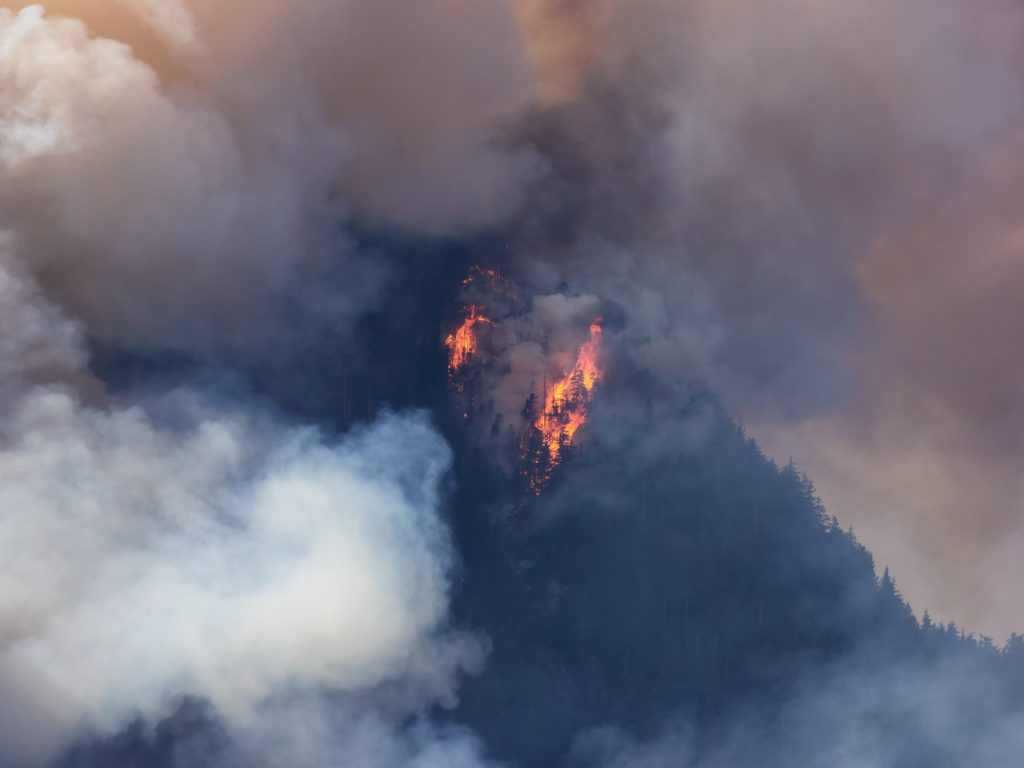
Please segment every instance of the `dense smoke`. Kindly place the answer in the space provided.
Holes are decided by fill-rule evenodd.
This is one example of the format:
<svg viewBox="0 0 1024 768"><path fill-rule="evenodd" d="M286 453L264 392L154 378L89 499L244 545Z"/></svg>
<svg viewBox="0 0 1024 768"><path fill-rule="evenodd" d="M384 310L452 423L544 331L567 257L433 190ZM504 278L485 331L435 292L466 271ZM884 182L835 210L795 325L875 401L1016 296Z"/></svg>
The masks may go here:
<svg viewBox="0 0 1024 768"><path fill-rule="evenodd" d="M546 224L527 218L524 251L543 290L566 280L576 290L611 297L627 308L631 353L663 378L706 379L779 461L793 457L814 476L829 508L857 529L885 562L895 565L913 602L1003 636L1018 626L1018 598L990 586L1016 570L1019 488L1013 468L1020 460L1014 315L1017 205L1011 168L1020 160L1020 36L1024 15L1016 2L964 3L651 2L531 3L533 15L556 20L543 22L548 66L558 71L561 99L532 121L532 134L551 158L552 180L533 202Z"/></svg>
<svg viewBox="0 0 1024 768"><path fill-rule="evenodd" d="M414 185L372 188L395 176L373 165L393 158L389 149L354 149L342 126L408 105L400 78L364 110L340 103L353 89L318 80L321 67L351 72L361 58L341 67L326 48L264 67L267 49L250 41L206 39L190 8L153 3L111 3L109 8L82 7L84 20L45 14L40 7L0 11L0 218L5 229L0 278L0 391L6 415L0 438L3 519L0 543L8 575L0 600L0 761L14 765L39 764L84 734L112 734L137 716L152 723L172 714L184 696L208 701L233 738L232 750L294 765L320 765L328 755L374 752L382 765L472 764L478 751L469 736L420 730L406 735L401 724L437 703L453 705L457 674L480 667L486 639L447 630L448 592L454 558L441 515L449 450L424 414L390 415L341 438L298 424L233 384L167 382L136 392L111 392L89 372L87 339L145 349L272 354L280 338L296 339L311 322L343 327L374 301L383 272L355 251L341 228L347 206L385 207L400 225L447 232L480 225L503 194L500 176L519 173L520 160L483 146L477 115L436 124L433 140L450 148L447 160L422 147L424 185L448 176L454 189L475 179L471 208L426 210L388 197L418 194ZM324 709L329 722L296 743L258 749L269 730L322 707L325 695L349 701L343 708ZM452 49L453 24L477 23L485 13L461 22L424 11L438 33L423 55L442 52L456 70L473 51ZM281 28L274 47L317 18L313 8L291 16L267 6L263 21ZM124 41L96 36L93 25L139 35ZM456 80L452 98L490 98ZM156 37L130 24L136 12Z"/></svg>
<svg viewBox="0 0 1024 768"><path fill-rule="evenodd" d="M4 252L2 328L5 421L0 433L0 539L7 577L0 596L1 758L20 764L48 757L80 732L113 732L138 714L153 721L170 714L182 696L202 696L233 729L258 731L267 706L288 712L276 699L367 692L385 683L403 691L389 706L408 716L434 701L453 702L455 674L478 667L486 651L482 639L445 630L452 551L438 510L450 451L423 414L389 415L343 439L329 439L312 428L287 425L267 407L235 395L229 401L185 386L124 401L88 379L78 329L44 298Z"/></svg>
<svg viewBox="0 0 1024 768"><path fill-rule="evenodd" d="M602 684L540 686L541 674L500 648L464 719L447 716L467 675L482 672L491 643L518 637L535 603L543 628L573 595L571 578L540 580L544 558L517 554L572 525L581 498L604 518L566 545L596 601L614 605L649 558L613 552L623 568L592 585L591 549L634 501L645 516L658 494L685 527L729 550L708 510L759 508L792 491L802 518L778 538L779 552L807 533L792 570L814 583L839 540L860 601L828 592L829 618L854 616L877 596L872 562L834 523L819 529L819 501L790 474L778 483L734 434L699 399L711 391L783 465L791 454L814 478L827 506L895 570L914 607L1003 638L1020 626L1020 408L1017 290L1023 8L1012 0L891 3L729 0L232 0L56 0L43 6L0 0L0 552L8 576L0 587L0 764L39 765L80 743L172 719L196 699L227 736L213 761L226 765L476 766L534 732L503 741L487 697L513 680L534 698L494 705L518 732L514 711L571 699L572 761L609 768L750 763L779 726L789 730L766 764L900 765L903 756L871 719L904 716L921 697L985 695L984 677L954 651L937 655L951 673L930 688L928 664L865 662L799 671L771 723L756 706L729 712L708 737L705 682L693 683L705 711L635 728L593 720L618 711ZM500 498L491 461L508 475L549 383L565 376L600 318L609 386L593 406L592 449L526 522L525 501ZM487 312L472 386L438 407L444 339L472 309ZM943 755L956 753L955 715L936 705L907 727ZM1016 750L1013 715L973 732L1000 765ZM697 457L718 451L765 482L764 499L715 497L750 480ZM710 619L682 642L695 660L739 621L730 601L724 630ZM591 635L637 643L622 617L601 617ZM694 578L674 608L663 586L662 625L689 612ZM780 578L801 621L807 586ZM471 261L503 277L458 285ZM742 616L761 632L761 597ZM692 488L666 457L692 463ZM478 579L476 586L459 580L463 556ZM676 575L653 568L652 583L673 584ZM647 605L637 588L621 611ZM609 650L613 668L633 657Z"/></svg>
<svg viewBox="0 0 1024 768"><path fill-rule="evenodd" d="M88 323L90 335L126 344L196 350L242 348L311 324L343 329L374 302L388 276L344 231L345 220L416 234L455 236L511 224L509 257L541 294L563 282L630 307L627 333L635 355L664 377L704 377L781 460L792 454L811 469L834 510L862 531L886 561L904 565L913 599L1004 634L1019 607L1010 593L980 603L966 596L1010 562L996 544L1016 529L1014 374L960 354L963 346L991 350L989 360L1012 361L999 320L981 308L1011 303L1012 275L967 288L957 276L980 253L1013 254L1015 196L1005 170L1018 158L1020 10L999 0L978 11L961 3L862 4L665 2L367 3L246 4L115 2L100 4L61 0L45 18L35 9L3 17L3 215L19 254L48 293ZM927 478L964 474L963 496L940 489ZM914 492L883 477L895 465L911 468ZM974 408L971 399L991 386L997 417ZM905 289L920 297L929 321L913 323ZM978 497L985 499L986 525L960 510ZM920 406L892 414L910 385ZM943 311L962 327L952 333L930 313ZM925 235L932 220L956 232ZM907 380L910 356L925 376ZM844 481L850 474L879 476L878 482Z"/></svg>
<svg viewBox="0 0 1024 768"><path fill-rule="evenodd" d="M135 11L171 40L197 35L190 45L146 56L155 42L96 38L82 20L45 15L38 5L0 15L0 77L3 81L0 219L15 234L16 248L46 290L88 323L91 334L122 343L202 350L245 342L280 330L292 310L337 325L372 304L377 280L374 265L347 251L341 226L350 207L367 221L420 232L456 234L491 222L514 205L533 164L528 153L500 148L492 134L507 109L529 85L522 62L517 62L512 18L495 2L449 14L437 3L308 3L294 10L275 3L259 3L237 18L225 8L184 6L157 13L158 4L125 2L97 8L94 4L63 4L98 26ZM426 64L387 69L370 87L363 82L382 46L393 46ZM440 88L427 93L419 80L428 69ZM481 49L466 32L488 35ZM389 40L375 40L376 31L387 29Z"/></svg>

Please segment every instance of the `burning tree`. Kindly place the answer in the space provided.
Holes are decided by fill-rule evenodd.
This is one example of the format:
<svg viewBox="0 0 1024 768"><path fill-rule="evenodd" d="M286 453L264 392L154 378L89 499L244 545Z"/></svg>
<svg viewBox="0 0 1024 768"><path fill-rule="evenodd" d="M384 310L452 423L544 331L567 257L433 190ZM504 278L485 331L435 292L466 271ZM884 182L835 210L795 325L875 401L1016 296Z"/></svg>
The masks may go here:
<svg viewBox="0 0 1024 768"><path fill-rule="evenodd" d="M557 467L564 462L575 442L577 431L587 422L589 405L603 374L598 364L604 332L600 316L590 321L588 338L577 349L571 368L547 384L550 362L548 350L549 327L530 321L529 312L515 302L515 292L498 271L475 267L463 282L464 312L461 323L443 339L448 353L449 384L465 420L477 424L479 438L490 442L492 457L503 468L522 479L529 492L539 495L550 481ZM511 348L527 349L534 364L542 362L545 383L541 392L529 391L521 409L509 403L509 387L504 379L513 365ZM562 348L573 333L571 327L561 326ZM499 405L495 405L495 390L502 390ZM557 294L558 301L573 300ZM485 328L495 331L481 336Z"/></svg>

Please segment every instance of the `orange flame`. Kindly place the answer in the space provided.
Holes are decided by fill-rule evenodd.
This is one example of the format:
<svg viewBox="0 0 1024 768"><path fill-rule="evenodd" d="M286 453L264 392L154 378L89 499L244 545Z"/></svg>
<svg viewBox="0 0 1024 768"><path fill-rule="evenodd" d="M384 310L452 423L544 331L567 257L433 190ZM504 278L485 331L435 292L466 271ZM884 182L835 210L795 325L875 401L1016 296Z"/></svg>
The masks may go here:
<svg viewBox="0 0 1024 768"><path fill-rule="evenodd" d="M486 324L493 324L491 320L482 314L478 314L476 305L471 305L469 314L457 330L446 337L444 342L449 351L449 374L453 375L466 365L477 348L476 326Z"/></svg>
<svg viewBox="0 0 1024 768"><path fill-rule="evenodd" d="M545 380L543 395L532 391L519 415L508 411L507 401L495 407L495 398L484 390L496 376L504 376L500 345L512 338L521 342L523 329L514 324L494 340L480 334L483 326L499 326L520 316L526 309L517 303L515 286L497 270L474 265L462 282L464 315L460 325L444 338L447 350L449 383L464 419L475 424L479 431L489 427L488 438L499 466L515 472L533 494L539 495L551 480L555 469L568 459L579 429L587 422L590 404L595 388L605 375L598 364L603 338L602 318L598 317L589 326L590 337L580 347L571 370L549 386ZM496 311L497 321L488 316L490 310ZM526 339L536 342L526 329ZM495 360L488 360L486 355L496 355Z"/></svg>
<svg viewBox="0 0 1024 768"><path fill-rule="evenodd" d="M508 299L515 299L515 288L503 275L499 270L475 265L470 267L469 273L463 280L461 284L463 289L468 289L478 283L482 283L488 291Z"/></svg>
<svg viewBox="0 0 1024 768"><path fill-rule="evenodd" d="M541 471L530 478L529 485L535 494L539 494L551 477L551 471L561 462L564 449L572 443L575 434L587 419L587 406L591 398L591 392L604 375L597 363L603 334L600 317L590 325L590 339L582 345L572 371L552 385L551 389L546 393L544 407L534 421L534 427L540 432L542 445L547 448L547 461L533 462Z"/></svg>
<svg viewBox="0 0 1024 768"><path fill-rule="evenodd" d="M503 280L501 273L494 269L485 268L475 265L470 268L469 274L462 282L463 287L469 287L478 278L483 278L489 282L492 286Z"/></svg>

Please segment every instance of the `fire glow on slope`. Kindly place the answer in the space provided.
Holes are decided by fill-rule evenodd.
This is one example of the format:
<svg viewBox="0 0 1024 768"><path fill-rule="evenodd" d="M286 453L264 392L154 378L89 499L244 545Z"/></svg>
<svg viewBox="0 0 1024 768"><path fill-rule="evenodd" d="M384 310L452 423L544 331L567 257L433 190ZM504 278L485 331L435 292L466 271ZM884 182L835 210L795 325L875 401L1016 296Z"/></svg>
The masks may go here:
<svg viewBox="0 0 1024 768"><path fill-rule="evenodd" d="M543 410L538 414L533 425L541 436L542 455L531 461L529 456L523 457L535 468L528 480L530 488L535 494L539 494L550 480L552 471L561 463L565 448L571 445L576 432L586 422L588 405L594 388L604 375L598 365L598 359L603 333L600 318L590 324L590 338L580 349L573 369L546 392Z"/></svg>
<svg viewBox="0 0 1024 768"><path fill-rule="evenodd" d="M545 313L545 302L518 301L516 286L495 269L473 266L461 284L462 322L443 338L447 353L449 383L458 407L478 443L485 445L497 467L519 478L530 493L538 496L553 478L555 470L568 460L580 428L586 423L593 394L604 373L598 364L603 340L603 320L598 316L589 324L589 336L577 347L566 347L566 342L576 336L577 323L584 317ZM570 369L552 382L544 372L552 370L551 359L576 351ZM550 349L552 336L557 339L555 350ZM553 328L552 323L563 323L565 327ZM588 314L597 308L591 305Z"/></svg>
<svg viewBox="0 0 1024 768"><path fill-rule="evenodd" d="M494 269L489 269L475 265L470 268L470 273L462 282L462 287L467 288L479 279L485 280L492 290L503 293L508 293L508 289L502 287L504 279L500 272Z"/></svg>
<svg viewBox="0 0 1024 768"><path fill-rule="evenodd" d="M454 384L454 375L467 365L477 348L476 326L493 324L491 320L482 314L478 314L476 305L470 305L468 315L459 328L445 338L445 345L449 352L448 370Z"/></svg>

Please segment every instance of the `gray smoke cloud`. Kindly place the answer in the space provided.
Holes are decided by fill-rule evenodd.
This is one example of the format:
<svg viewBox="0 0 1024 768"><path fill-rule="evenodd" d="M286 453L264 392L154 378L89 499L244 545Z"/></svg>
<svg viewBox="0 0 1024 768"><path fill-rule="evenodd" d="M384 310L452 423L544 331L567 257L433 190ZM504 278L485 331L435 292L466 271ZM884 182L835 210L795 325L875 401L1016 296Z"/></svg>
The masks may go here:
<svg viewBox="0 0 1024 768"><path fill-rule="evenodd" d="M34 5L16 11L0 7L0 225L13 232L15 249L53 299L88 324L91 335L123 344L205 351L286 334L292 323L280 306L296 306L339 329L374 302L382 276L375 263L357 253L342 228L348 216L417 234L458 235L491 224L517 206L523 181L537 172L532 155L500 144L501 122L530 95L530 79L511 12L496 0L450 13L446 3L262 3L218 7L203 3L125 2L107 4L57 3L61 16ZM401 49L410 66L380 69L384 49ZM122 34L124 39L96 35L95 28Z"/></svg>
<svg viewBox="0 0 1024 768"><path fill-rule="evenodd" d="M247 395L220 396L205 384L149 386L145 392L111 392L89 371L88 339L144 350L268 354L316 320L340 333L375 301L386 274L345 233L349 217L419 235L460 235L490 224L517 206L523 180L538 172L533 155L501 145L502 120L529 94L530 80L512 12L498 1L450 13L445 3L258 3L230 6L128 0L99 4L69 1L51 7L6 2L0 10L0 398L6 415L0 434L0 551L8 575L0 591L0 764L40 765L78 739L113 734L137 718L152 724L172 714L186 696L204 700L231 738L226 764L315 765L351 759L380 766L477 765L482 751L471 735L429 725L430 708L455 704L458 676L481 667L487 639L448 627L448 596L455 560L442 515L450 450L423 413L391 414L340 438L294 422ZM369 82L383 51L373 34L383 31L419 66L383 71Z"/></svg>
<svg viewBox="0 0 1024 768"><path fill-rule="evenodd" d="M438 510L450 451L422 414L391 415L339 440L329 440L314 429L288 425L252 405L215 403L199 392L182 389L131 403L110 395L94 405L84 401L70 379L32 381L81 363L76 327L43 299L26 277L3 271L2 342L6 383L26 381L20 392L6 390L7 417L0 432L0 546L7 576L0 593L1 758L15 762L43 760L80 733L111 733L133 717L162 718L187 694L204 698L228 725L244 733L279 696L327 691L354 694L401 683L401 709L409 713L432 702L453 702L455 677L461 670L478 668L486 649L481 639L446 630L447 598L453 554Z"/></svg>
<svg viewBox="0 0 1024 768"><path fill-rule="evenodd" d="M1012 586L1020 536L1020 404L1015 339L1019 204L1021 7L1011 0L885 3L642 0L597 2L393 0L208 2L54 0L48 7L0 1L0 401L7 417L0 429L1 552L15 575L0 591L0 666L5 757L44 756L85 730L111 731L136 713L159 718L181 694L206 696L235 732L256 744L293 710L318 733L278 762L301 766L375 742L383 765L471 762L480 756L472 736L397 725L428 702L451 700L458 669L479 663L479 644L444 627L452 558L439 517L447 449L420 415L395 415L344 439L322 435L244 399L229 407L201 388L145 396L108 392L89 370L85 338L145 349L269 354L316 320L341 332L376 302L387 276L351 235L350 222L416 236L459 237L497 227L508 233L511 276L539 298L502 347L508 367L490 382L498 411L513 416L529 386L566 368L593 310L606 300L623 309L615 334L629 355L664 382L700 378L720 394L776 458L792 456L813 475L828 505L895 569L913 603L996 635L1017 628L1024 607ZM393 710L367 694L388 683L404 690ZM337 713L322 704L325 688L350 702Z"/></svg>
<svg viewBox="0 0 1024 768"><path fill-rule="evenodd" d="M645 0L637 3L528 2L559 97L532 117L531 130L555 169L521 235L523 257L516 264L544 292L564 280L575 290L610 298L628 310L623 336L633 357L664 381L699 378L713 388L777 461L793 458L814 478L830 511L854 525L870 548L895 568L912 603L1002 637L1018 627L1023 609L1012 589L1019 547L1020 491L1013 469L1020 461L1014 317L1019 196L1011 179L1020 160L1020 34L1024 19L1019 3L997 1L979 8L963 2L778 3Z"/></svg>
<svg viewBox="0 0 1024 768"><path fill-rule="evenodd" d="M713 728L700 728L684 712L666 722L653 737L640 738L612 725L582 732L575 742L569 763L578 768L719 768L771 768L787 766L840 766L844 768L894 768L922 761L953 765L977 763L1006 768L1017 764L1022 747L1021 715L1011 707L995 716L972 719L964 715L972 700L992 695L980 666L954 653L943 653L928 662L871 663L859 669L855 661L848 667L818 670L795 682L793 692L766 711L748 705L720 719ZM943 675L935 675L936 663L942 667Z"/></svg>
<svg viewBox="0 0 1024 768"><path fill-rule="evenodd" d="M621 337L635 359L664 380L704 379L780 462L792 456L813 475L829 506L898 571L911 601L998 635L1014 630L1023 609L1010 589L981 602L970 596L1011 566L1019 526L1016 427L1015 367L989 362L1017 359L1010 332L986 307L1013 305L1014 276L994 254L1014 254L1017 193L1007 171L1019 160L1021 10L1011 0L993 0L981 12L958 0L940 3L723 3L694 0L584 3L496 0L471 4L369 0L234 3L54 0L47 15L23 2L3 2L0 78L0 217L22 262L47 294L98 339L136 346L207 352L230 348L276 349L312 320L341 332L378 297L387 274L345 234L348 221L416 235L456 237L494 227L508 228L510 275L538 295L556 294L561 283L629 309ZM984 361L949 346L952 338L992 351ZM969 267L997 276L966 288L961 275ZM960 475L967 479L952 494L933 479ZM942 238L921 234L941 220ZM1001 403L996 411L974 407L978 400Z"/></svg>
<svg viewBox="0 0 1024 768"><path fill-rule="evenodd" d="M117 341L194 348L259 327L275 292L298 282L298 271L326 255L331 243L326 230L332 204L325 191L343 156L340 141L301 104L277 104L284 114L296 114L279 125L264 125L255 133L232 125L229 116L202 91L168 92L152 69L122 42L93 37L79 20L46 18L37 6L14 14L5 10L0 17L0 78L4 83L2 167L2 222L14 233L15 249L51 295L88 324L92 334Z"/></svg>

